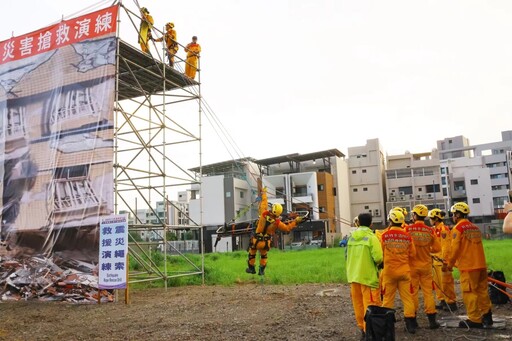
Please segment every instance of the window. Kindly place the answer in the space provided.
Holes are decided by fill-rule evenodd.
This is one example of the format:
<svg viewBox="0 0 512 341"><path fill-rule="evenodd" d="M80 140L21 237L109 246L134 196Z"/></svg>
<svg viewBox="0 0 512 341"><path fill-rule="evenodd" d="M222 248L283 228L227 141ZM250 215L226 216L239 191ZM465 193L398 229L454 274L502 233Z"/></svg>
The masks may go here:
<svg viewBox="0 0 512 341"><path fill-rule="evenodd" d="M244 192L242 191L240 191L240 198L242 198L243 200L244 196Z"/></svg>
<svg viewBox="0 0 512 341"><path fill-rule="evenodd" d="M366 169L362 169L362 173L367 173L367 170Z"/></svg>
<svg viewBox="0 0 512 341"><path fill-rule="evenodd" d="M231 192L226 192L226 194L225 194L227 198L230 198L231 196Z"/></svg>
<svg viewBox="0 0 512 341"><path fill-rule="evenodd" d="M318 191L324 191L324 185L323 184L319 184L318 187Z"/></svg>
<svg viewBox="0 0 512 341"><path fill-rule="evenodd" d="M319 212L321 213L325 213L326 211L325 207L319 207Z"/></svg>
<svg viewBox="0 0 512 341"><path fill-rule="evenodd" d="M403 187L399 187L399 191L402 196L402 192L404 195L413 194L413 191L412 186L407 186Z"/></svg>
<svg viewBox="0 0 512 341"><path fill-rule="evenodd" d="M353 188L353 192L357 192L359 190L357 188Z"/></svg>
<svg viewBox="0 0 512 341"><path fill-rule="evenodd" d="M470 182L471 185L477 185L478 183L478 179L471 179Z"/></svg>
<svg viewBox="0 0 512 341"><path fill-rule="evenodd" d="M446 174L446 168L442 167L441 168L441 174Z"/></svg>
<svg viewBox="0 0 512 341"><path fill-rule="evenodd" d="M368 210L366 209L369 209L369 207L370 206L366 205L365 204L364 209Z"/></svg>
<svg viewBox="0 0 512 341"><path fill-rule="evenodd" d="M357 171L356 170L352 170L352 174L356 174Z"/></svg>
<svg viewBox="0 0 512 341"><path fill-rule="evenodd" d="M447 195L447 188L443 188L442 191L444 197L448 196Z"/></svg>
<svg viewBox="0 0 512 341"><path fill-rule="evenodd" d="M428 185L424 186L426 187L426 193L429 193L440 192L440 185L438 184L434 184L432 185Z"/></svg>
<svg viewBox="0 0 512 341"><path fill-rule="evenodd" d="M364 186L363 191L368 191L368 189L369 188L365 187Z"/></svg>
<svg viewBox="0 0 512 341"><path fill-rule="evenodd" d="M442 185L446 185L447 183L446 178L444 177L441 178Z"/></svg>
<svg viewBox="0 0 512 341"><path fill-rule="evenodd" d="M480 203L480 198L473 198L472 201L473 204L477 204Z"/></svg>
<svg viewBox="0 0 512 341"><path fill-rule="evenodd" d="M333 196L336 196L337 192L335 186L333 189Z"/></svg>

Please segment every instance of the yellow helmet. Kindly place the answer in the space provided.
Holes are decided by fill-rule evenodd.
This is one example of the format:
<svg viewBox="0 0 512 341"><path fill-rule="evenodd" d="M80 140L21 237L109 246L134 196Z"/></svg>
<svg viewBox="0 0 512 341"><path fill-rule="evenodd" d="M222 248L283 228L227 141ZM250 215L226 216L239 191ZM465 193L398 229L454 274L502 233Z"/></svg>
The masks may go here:
<svg viewBox="0 0 512 341"><path fill-rule="evenodd" d="M454 213L456 212L460 212L464 214L464 215L468 215L470 213L470 209L468 205L466 203L462 202L457 202L451 207L450 212Z"/></svg>
<svg viewBox="0 0 512 341"><path fill-rule="evenodd" d="M283 210L283 209L282 205L278 203L274 203L271 210L272 214L277 217L280 216Z"/></svg>
<svg viewBox="0 0 512 341"><path fill-rule="evenodd" d="M390 214L393 211L398 211L400 212L405 216L403 217L407 216L408 212L407 212L406 208L399 207L397 206L398 207L394 207L390 210Z"/></svg>
<svg viewBox="0 0 512 341"><path fill-rule="evenodd" d="M168 22L167 24L166 22L166 27L174 28L174 23L172 22Z"/></svg>
<svg viewBox="0 0 512 341"><path fill-rule="evenodd" d="M439 220L443 220L446 214L445 212L438 208L434 208L428 212L428 217L431 218L438 218Z"/></svg>
<svg viewBox="0 0 512 341"><path fill-rule="evenodd" d="M146 7L141 7L140 10L141 12L146 13L147 13L148 15L149 11Z"/></svg>
<svg viewBox="0 0 512 341"><path fill-rule="evenodd" d="M403 224L405 220L405 218L403 214L400 210L391 210L388 216L388 219L392 222L396 224Z"/></svg>
<svg viewBox="0 0 512 341"><path fill-rule="evenodd" d="M419 216L420 217L426 217L428 214L428 210L427 206L420 204L413 206L412 212Z"/></svg>

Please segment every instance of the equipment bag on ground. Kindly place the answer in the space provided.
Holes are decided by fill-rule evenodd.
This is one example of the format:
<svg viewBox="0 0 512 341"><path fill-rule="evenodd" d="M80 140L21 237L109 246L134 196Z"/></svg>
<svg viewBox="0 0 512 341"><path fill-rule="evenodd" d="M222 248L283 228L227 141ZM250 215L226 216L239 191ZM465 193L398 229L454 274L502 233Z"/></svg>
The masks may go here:
<svg viewBox="0 0 512 341"><path fill-rule="evenodd" d="M365 316L366 328L366 340L391 341L395 341L395 322L396 322L394 309L370 305L372 306L368 306Z"/></svg>
<svg viewBox="0 0 512 341"><path fill-rule="evenodd" d="M498 288L506 292L506 287L502 285L495 283L489 283L488 287L489 295L490 299L493 304L505 304L509 302L509 297L503 292L497 289ZM488 274L489 277L495 279L504 283L506 283L505 277L503 271L495 271L491 270Z"/></svg>

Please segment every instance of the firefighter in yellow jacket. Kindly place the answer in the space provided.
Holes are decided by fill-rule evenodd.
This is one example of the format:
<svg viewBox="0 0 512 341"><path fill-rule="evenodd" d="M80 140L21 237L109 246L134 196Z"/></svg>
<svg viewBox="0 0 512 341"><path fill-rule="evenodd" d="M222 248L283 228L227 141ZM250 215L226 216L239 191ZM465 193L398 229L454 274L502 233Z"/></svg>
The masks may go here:
<svg viewBox="0 0 512 341"><path fill-rule="evenodd" d="M179 47L177 40L177 35L174 29L174 23L168 22L165 26L166 32L163 37L153 40L156 42L161 42L165 40L167 54L169 62L170 67L174 67L174 59Z"/></svg>
<svg viewBox="0 0 512 341"><path fill-rule="evenodd" d="M446 271L442 271L444 260L449 258L452 237L451 234L450 227L445 225L443 221L447 213L438 208L435 208L429 211L428 216L434 229L434 231L441 244L441 251L433 254L433 277L436 294L439 304L436 308L439 309L446 309L452 312L457 310L456 297L454 284L454 280L452 272Z"/></svg>
<svg viewBox="0 0 512 341"><path fill-rule="evenodd" d="M412 295L412 288L410 270L410 260L416 253L414 244L411 237L402 227L404 223L404 215L399 211L390 211L388 218L390 221L390 227L381 235L381 243L383 251L383 259L384 267L382 271L382 280L381 289L383 296L382 306L388 308L393 308L394 306L396 291L398 290L404 309L404 316L407 331L413 335L416 331L416 327L414 323L415 313L414 301Z"/></svg>
<svg viewBox="0 0 512 341"><path fill-rule="evenodd" d="M139 37L138 41L141 47L141 50L146 53L149 53L149 40L152 40L151 30L153 27L154 22L153 18L149 13L148 9L145 6L140 9L141 16L141 20L139 33Z"/></svg>
<svg viewBox="0 0 512 341"><path fill-rule="evenodd" d="M260 254L260 258L259 275L264 275L267 262L267 254L271 246L272 237L278 229L285 232L289 232L302 222L303 218L301 217L297 217L292 221L288 223L284 223L279 219L283 209L280 203L273 203L271 210L267 210L268 202L266 188L264 188L261 195L261 199L259 207L259 217L256 229L253 236L251 238L248 253L248 266L245 272L252 274L256 273L255 269L256 255L258 250Z"/></svg>
<svg viewBox="0 0 512 341"><path fill-rule="evenodd" d="M431 253L435 253L441 251L441 245L432 228L426 225L424 221L428 214L428 208L424 205L419 204L413 207L412 212L413 224L408 225L405 229L411 236L416 249L416 254L411 261L411 281L413 288L413 296L416 313L419 308L419 291L421 290L423 295L425 312L429 321L429 328L434 329L439 328L440 324L436 320L437 310L436 312L433 290L432 261ZM415 317L414 324L418 323Z"/></svg>
<svg viewBox="0 0 512 341"><path fill-rule="evenodd" d="M467 218L470 212L469 206L463 202L456 202L449 211L453 214L452 219L455 224L452 230L452 234L451 253L446 268L450 272L454 265L460 270L460 283L463 301L467 312L468 320L459 322L459 327L466 328L489 328L493 325L492 312L492 305L488 293L488 278L486 261L482 241L482 235L480 229L469 221Z"/></svg>
<svg viewBox="0 0 512 341"><path fill-rule="evenodd" d="M197 36L192 36L192 42L188 44L185 48L185 52L187 52L187 55L185 69L185 75L191 79L194 79L195 77L198 66L198 61L200 54L201 50L201 46L197 42Z"/></svg>

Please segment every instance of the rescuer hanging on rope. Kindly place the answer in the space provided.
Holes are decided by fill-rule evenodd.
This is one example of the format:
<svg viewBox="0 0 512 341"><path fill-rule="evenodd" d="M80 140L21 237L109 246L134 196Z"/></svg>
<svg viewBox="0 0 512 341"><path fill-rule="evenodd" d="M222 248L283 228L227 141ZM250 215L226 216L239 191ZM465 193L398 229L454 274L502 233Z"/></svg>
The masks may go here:
<svg viewBox="0 0 512 341"><path fill-rule="evenodd" d="M199 55L201 51L201 46L197 42L197 36L192 36L192 42L188 44L185 48L185 52L187 52L187 55L185 69L185 75L189 78L194 80L196 73L198 67L198 63Z"/></svg>
<svg viewBox="0 0 512 341"><path fill-rule="evenodd" d="M149 40L152 39L151 32L154 22L153 17L149 13L148 9L145 6L140 9L141 16L141 20L139 33L139 37L138 41L140 45L143 52L150 53L149 48Z"/></svg>
<svg viewBox="0 0 512 341"><path fill-rule="evenodd" d="M179 47L177 40L177 35L174 29L174 23L168 22L165 27L166 31L163 37L158 38L153 41L157 42L161 42L165 40L166 48L170 67L174 67L174 59Z"/></svg>
<svg viewBox="0 0 512 341"><path fill-rule="evenodd" d="M259 209L259 217L256 229L253 236L251 238L248 253L248 266L245 272L252 274L256 273L255 269L256 255L258 250L260 254L260 263L258 275L264 275L267 259L267 254L270 249L272 238L276 231L278 229L285 232L289 232L302 222L304 218L299 216L289 223L281 223L280 216L283 210L282 206L278 203L273 204L271 210L267 210L268 202L266 188L263 187Z"/></svg>

